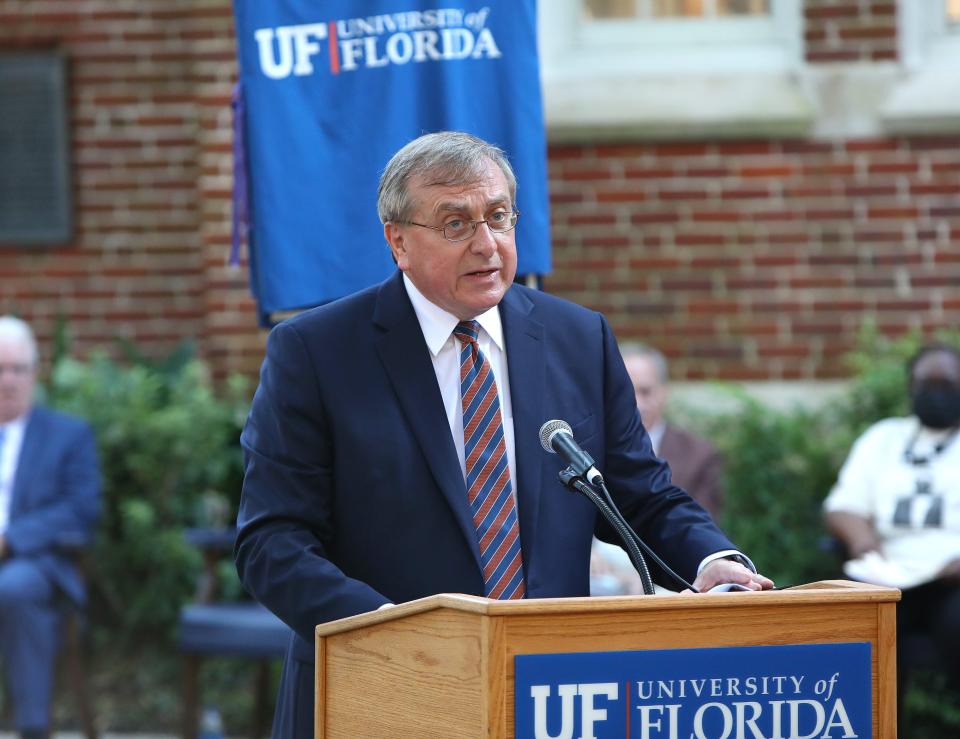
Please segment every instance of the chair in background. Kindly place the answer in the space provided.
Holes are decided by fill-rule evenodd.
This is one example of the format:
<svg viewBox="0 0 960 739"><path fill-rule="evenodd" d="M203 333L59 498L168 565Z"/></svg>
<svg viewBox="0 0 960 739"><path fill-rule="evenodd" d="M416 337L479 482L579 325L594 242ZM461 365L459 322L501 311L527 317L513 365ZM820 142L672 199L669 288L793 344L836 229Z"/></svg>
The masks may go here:
<svg viewBox="0 0 960 739"><path fill-rule="evenodd" d="M83 624L84 614L69 605L63 615L64 621L63 635L66 666L66 676L74 696L83 734L88 739L98 739L99 735L96 726L91 695L89 688L90 673L87 667L83 639Z"/></svg>
<svg viewBox="0 0 960 739"><path fill-rule="evenodd" d="M258 661L254 715L251 725L251 736L257 739L266 735L268 730L270 691L270 663L284 655L290 638L290 629L274 615L258 603L217 601L217 565L224 557L232 554L236 533L234 528L219 529L189 529L185 531L186 540L203 552L204 567L199 580L195 602L182 607L179 619L178 646L184 657L183 706L183 736L187 739L196 739L198 734L199 708L199 674L204 657L228 657L254 659Z"/></svg>
<svg viewBox="0 0 960 739"><path fill-rule="evenodd" d="M88 739L99 739L99 734L97 730L90 687L91 674L87 664L84 636L86 615L85 611L64 597L61 604L62 641L61 662L65 669L61 669L61 679L65 679L73 695L83 735ZM84 580L89 582L88 571L85 561L85 543L72 541L62 545L63 550L73 559Z"/></svg>
<svg viewBox="0 0 960 739"><path fill-rule="evenodd" d="M73 603L63 599L60 605L61 638L59 659L61 667L58 671L58 681L67 683L74 699L81 726L82 734L86 739L99 739L99 734L96 728L92 699L89 687L91 675L87 665L83 635L85 614ZM3 714L6 719L10 711L9 700L3 702ZM82 560L82 553L78 550L71 550L71 554L77 558L78 562Z"/></svg>

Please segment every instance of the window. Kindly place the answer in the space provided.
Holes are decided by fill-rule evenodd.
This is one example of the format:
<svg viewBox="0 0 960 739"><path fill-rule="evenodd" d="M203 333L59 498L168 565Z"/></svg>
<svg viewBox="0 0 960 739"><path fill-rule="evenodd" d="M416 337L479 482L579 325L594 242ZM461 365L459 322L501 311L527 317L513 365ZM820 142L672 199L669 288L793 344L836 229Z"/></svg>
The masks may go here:
<svg viewBox="0 0 960 739"><path fill-rule="evenodd" d="M30 244L66 242L72 235L68 137L67 132L66 67L64 58L56 52L0 53L0 244Z"/></svg>
<svg viewBox="0 0 960 739"><path fill-rule="evenodd" d="M778 134L795 135L808 129L814 111L794 74L802 65L802 17L800 0L553 0L540 4L540 48L547 123L552 139L632 135L708 135L728 131L740 135Z"/></svg>
<svg viewBox="0 0 960 739"><path fill-rule="evenodd" d="M944 0L945 4L945 12L946 22L950 31L957 31L960 27L960 0Z"/></svg>
<svg viewBox="0 0 960 739"><path fill-rule="evenodd" d="M771 8L769 0L571 0L561 0L555 5L545 6L541 14L549 16L563 12L574 13L576 22L566 40L578 60L594 67L610 69L619 67L634 74L716 71L723 70L781 69L793 66L799 57L800 23L796 0L779 0Z"/></svg>
<svg viewBox="0 0 960 739"><path fill-rule="evenodd" d="M915 70L925 66L952 66L956 64L958 49L960 49L960 0L942 0L942 2L917 2L909 0L900 0L901 33L900 37L901 55L905 64L910 68Z"/></svg>
<svg viewBox="0 0 960 739"><path fill-rule="evenodd" d="M735 16L758 16L768 15L770 11L770 0L584 0L584 19L588 21L606 18L639 18L643 19L666 18L719 18Z"/></svg>
<svg viewBox="0 0 960 739"><path fill-rule="evenodd" d="M907 134L930 133L954 133L960 123L960 76L955 72L960 66L960 0L943 0L939 2L917 2L913 0L899 0L900 35L899 39L901 58L909 74L895 89L883 107L884 126L890 132Z"/></svg>

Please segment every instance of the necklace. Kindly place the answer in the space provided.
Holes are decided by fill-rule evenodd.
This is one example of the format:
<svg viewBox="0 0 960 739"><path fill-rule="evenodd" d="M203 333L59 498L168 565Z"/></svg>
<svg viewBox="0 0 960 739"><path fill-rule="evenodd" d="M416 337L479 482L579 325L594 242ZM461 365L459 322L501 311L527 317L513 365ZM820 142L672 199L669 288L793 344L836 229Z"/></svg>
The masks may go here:
<svg viewBox="0 0 960 739"><path fill-rule="evenodd" d="M920 434L922 427L918 427L910 439L903 453L904 459L907 463L917 467L928 465L932 460L938 456L950 445L957 435L960 427L955 426L949 430L948 434L935 444L931 452L927 454L922 455L914 453L914 446Z"/></svg>

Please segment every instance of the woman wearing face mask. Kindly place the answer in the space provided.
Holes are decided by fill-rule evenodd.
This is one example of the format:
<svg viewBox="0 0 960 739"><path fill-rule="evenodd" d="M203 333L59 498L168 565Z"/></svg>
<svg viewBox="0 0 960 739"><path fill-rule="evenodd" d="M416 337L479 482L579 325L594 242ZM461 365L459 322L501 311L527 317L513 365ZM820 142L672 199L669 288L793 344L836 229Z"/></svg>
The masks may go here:
<svg viewBox="0 0 960 739"><path fill-rule="evenodd" d="M921 348L908 362L909 391L913 413L911 417L886 419L870 427L855 443L824 506L827 528L845 545L849 558L844 570L853 579L901 588L904 594L897 610L898 648L903 646L912 632L932 635L955 684L960 689L960 438L960 352L948 345L936 344ZM906 663L898 656L898 667ZM901 673L901 689L906 676Z"/></svg>

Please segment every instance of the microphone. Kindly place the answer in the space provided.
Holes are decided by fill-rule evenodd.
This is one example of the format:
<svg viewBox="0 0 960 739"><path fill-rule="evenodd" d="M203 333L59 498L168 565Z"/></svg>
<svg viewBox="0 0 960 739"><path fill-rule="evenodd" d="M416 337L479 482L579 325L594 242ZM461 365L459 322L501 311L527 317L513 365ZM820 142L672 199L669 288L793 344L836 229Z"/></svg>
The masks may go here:
<svg viewBox="0 0 960 739"><path fill-rule="evenodd" d="M607 522L623 540L626 553L640 576L645 594L654 594L653 582L643 554L647 554L668 575L684 588L698 592L693 586L682 578L659 557L639 536L626 521L616 506L592 458L574 441L572 429L568 423L559 419L547 421L540 427L539 438L542 446L547 452L560 454L570 466L559 473L560 482L567 488L581 493L594 503ZM588 486L584 479L598 488L601 493Z"/></svg>
<svg viewBox="0 0 960 739"><path fill-rule="evenodd" d="M554 419L546 422L540 427L539 438L542 446L548 453L558 453L567 462L578 477L583 477L593 484L600 485L604 482L601 473L596 469L594 461L588 453L584 451L574 439L572 429L566 421Z"/></svg>

